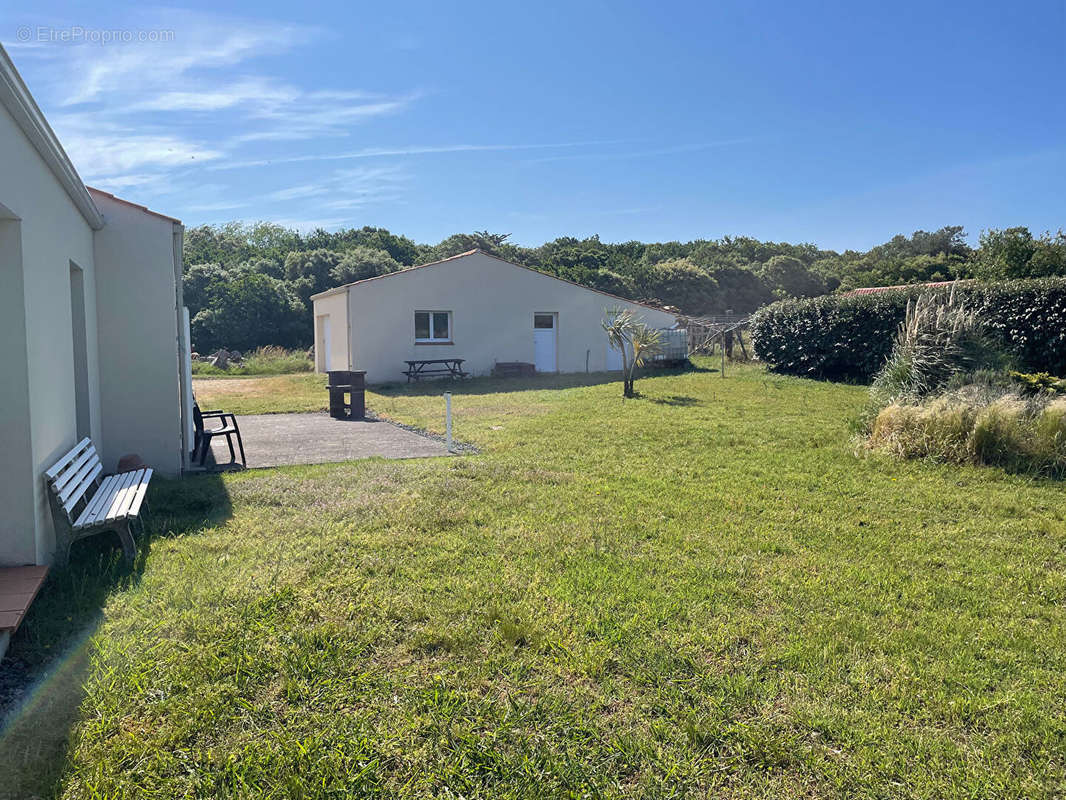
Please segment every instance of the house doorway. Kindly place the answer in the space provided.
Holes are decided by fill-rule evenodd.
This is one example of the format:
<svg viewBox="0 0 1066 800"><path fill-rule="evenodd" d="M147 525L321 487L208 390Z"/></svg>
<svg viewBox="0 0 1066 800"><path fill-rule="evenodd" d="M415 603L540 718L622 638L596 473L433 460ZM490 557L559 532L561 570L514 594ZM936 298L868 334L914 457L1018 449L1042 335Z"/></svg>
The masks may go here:
<svg viewBox="0 0 1066 800"><path fill-rule="evenodd" d="M89 385L84 276L82 268L70 261L70 293L72 332L73 362L74 371L73 376L77 435L79 439L91 436L90 425Z"/></svg>
<svg viewBox="0 0 1066 800"><path fill-rule="evenodd" d="M331 337L330 316L328 314L318 316L318 333L317 352L320 354L318 360L319 370L323 372L329 372L332 368L330 357Z"/></svg>
<svg viewBox="0 0 1066 800"><path fill-rule="evenodd" d="M536 372L557 372L557 313L534 313L534 359Z"/></svg>

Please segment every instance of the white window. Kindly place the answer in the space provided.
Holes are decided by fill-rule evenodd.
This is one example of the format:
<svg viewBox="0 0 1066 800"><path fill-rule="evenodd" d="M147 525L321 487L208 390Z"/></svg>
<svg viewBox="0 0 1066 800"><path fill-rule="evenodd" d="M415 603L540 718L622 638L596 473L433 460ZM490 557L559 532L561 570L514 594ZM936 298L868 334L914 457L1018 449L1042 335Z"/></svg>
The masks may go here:
<svg viewBox="0 0 1066 800"><path fill-rule="evenodd" d="M427 343L434 342L451 342L451 311L415 311L415 341Z"/></svg>

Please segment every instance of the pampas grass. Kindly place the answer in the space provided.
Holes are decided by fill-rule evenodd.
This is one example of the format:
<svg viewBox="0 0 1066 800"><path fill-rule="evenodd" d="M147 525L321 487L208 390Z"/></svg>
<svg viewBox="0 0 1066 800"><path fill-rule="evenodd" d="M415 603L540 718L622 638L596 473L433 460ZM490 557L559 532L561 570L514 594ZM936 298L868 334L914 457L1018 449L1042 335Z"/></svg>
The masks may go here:
<svg viewBox="0 0 1066 800"><path fill-rule="evenodd" d="M982 322L974 311L967 308L957 296L953 287L947 299L943 300L932 293L923 294L907 304L905 319L898 330L892 351L874 381L870 394L879 406L894 402L915 402L941 389L956 375L994 366L1000 366L1004 356L991 345Z"/></svg>

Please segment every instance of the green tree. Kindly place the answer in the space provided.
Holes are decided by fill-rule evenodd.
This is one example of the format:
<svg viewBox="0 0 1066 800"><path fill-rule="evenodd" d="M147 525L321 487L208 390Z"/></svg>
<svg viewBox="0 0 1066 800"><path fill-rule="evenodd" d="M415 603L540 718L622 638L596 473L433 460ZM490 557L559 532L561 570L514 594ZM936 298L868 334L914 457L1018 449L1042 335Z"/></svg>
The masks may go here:
<svg viewBox="0 0 1066 800"><path fill-rule="evenodd" d="M443 240L428 253L428 261L442 260L470 250L477 249L510 260L515 260L519 249L506 241L511 234L494 234L487 231L477 231L470 234L455 234Z"/></svg>
<svg viewBox="0 0 1066 800"><path fill-rule="evenodd" d="M776 298L801 297L812 297L827 293L827 286L823 277L810 269L806 263L797 257L785 255L774 255L759 270L759 275L764 283Z"/></svg>
<svg viewBox="0 0 1066 800"><path fill-rule="evenodd" d="M214 283L226 280L228 272L216 263L195 264L186 269L182 279L183 300L184 304L189 310L190 316L193 317L209 304L209 289Z"/></svg>
<svg viewBox="0 0 1066 800"><path fill-rule="evenodd" d="M290 252L285 260L285 277L289 285L299 298L310 316L312 309L311 296L337 286L331 274L342 260L342 254L324 249L318 249L307 252Z"/></svg>
<svg viewBox="0 0 1066 800"><path fill-rule="evenodd" d="M201 352L209 352L222 347L244 351L267 345L276 345L284 347L304 347L310 344L310 323L301 304L281 281L262 274L246 273L236 278L212 283L208 290L208 305L196 314L191 323L191 331L194 347Z"/></svg>
<svg viewBox="0 0 1066 800"><path fill-rule="evenodd" d="M344 253L339 261L330 272L330 278L334 285L341 285L394 272L402 268L401 264L394 259L384 250L360 246L356 246Z"/></svg>
<svg viewBox="0 0 1066 800"><path fill-rule="evenodd" d="M685 313L696 314L707 313L712 310L716 300L718 284L709 274L686 259L677 259L659 263L653 266L644 282L643 288L647 297L666 305L675 306Z"/></svg>
<svg viewBox="0 0 1066 800"><path fill-rule="evenodd" d="M633 280L617 273L602 269L597 271L592 275L591 287L595 289L629 299L636 298L636 287Z"/></svg>
<svg viewBox="0 0 1066 800"><path fill-rule="evenodd" d="M723 313L730 311L740 314L749 313L772 301L773 295L759 276L750 268L733 266L717 269L711 273L718 285L716 297L710 308L711 313Z"/></svg>
<svg viewBox="0 0 1066 800"><path fill-rule="evenodd" d="M1066 235L1060 230L1054 237L1048 233L1039 238L1034 237L1027 227L1014 227L1003 230L991 229L983 232L980 237L980 248L973 262L974 275L983 280L1003 280L1017 278L1030 278L1066 275Z"/></svg>

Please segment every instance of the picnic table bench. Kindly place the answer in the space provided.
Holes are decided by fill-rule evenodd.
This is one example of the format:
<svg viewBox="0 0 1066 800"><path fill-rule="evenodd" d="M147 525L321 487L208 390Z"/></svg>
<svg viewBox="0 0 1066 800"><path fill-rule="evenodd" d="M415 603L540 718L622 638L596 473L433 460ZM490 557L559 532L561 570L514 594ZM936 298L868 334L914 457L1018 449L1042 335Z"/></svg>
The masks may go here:
<svg viewBox="0 0 1066 800"><path fill-rule="evenodd" d="M440 359L406 360L408 368L404 373L407 377L409 382L425 377L440 376L449 376L455 378L465 378L470 374L462 370L463 358L446 358Z"/></svg>
<svg viewBox="0 0 1066 800"><path fill-rule="evenodd" d="M104 477L102 465L92 441L86 436L43 475L50 488L49 495L56 527L56 562L61 565L66 563L71 545L74 541L99 532L111 530L119 536L125 558L130 564L136 559L136 550L132 526L140 519L140 512L152 474L152 469L145 467Z"/></svg>

